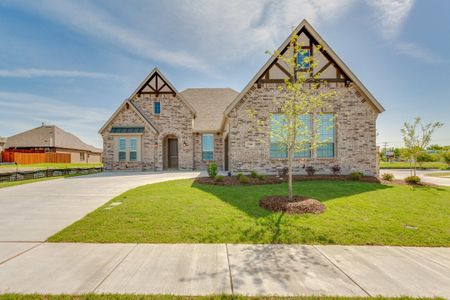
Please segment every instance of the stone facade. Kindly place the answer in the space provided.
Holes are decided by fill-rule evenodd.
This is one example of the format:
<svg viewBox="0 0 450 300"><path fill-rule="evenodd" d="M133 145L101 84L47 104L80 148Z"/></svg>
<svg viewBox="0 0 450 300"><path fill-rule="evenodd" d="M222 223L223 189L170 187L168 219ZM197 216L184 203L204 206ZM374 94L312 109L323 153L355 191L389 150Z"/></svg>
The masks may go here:
<svg viewBox="0 0 450 300"><path fill-rule="evenodd" d="M305 174L304 166L313 166L319 174L330 174L332 165L340 165L342 174L347 174L354 171L358 171L370 176L378 176L378 171L376 145L376 119L378 114L364 97L352 84L347 88L343 84L339 87L333 88L337 93L333 100L328 103L326 108L323 112L335 114L335 158L317 158L314 150L310 159L294 159L294 169L296 173ZM276 84L264 84L259 88L255 84L231 112L228 126L230 131L229 140L229 158L230 168L234 171L240 171L247 172L253 170L265 173L275 173L279 168L287 167L287 159L276 159L270 158L270 141L268 120L271 113L276 113L277 109L272 100L279 94ZM248 114L249 109L255 112L259 120L265 120L266 127L257 129L254 127L255 119Z"/></svg>
<svg viewBox="0 0 450 300"><path fill-rule="evenodd" d="M202 160L202 133L198 133L194 135L194 163L195 169L200 170L206 170L207 166L210 161L206 161ZM213 161L217 164L219 169L224 169L224 139L222 133L214 133L214 159Z"/></svg>

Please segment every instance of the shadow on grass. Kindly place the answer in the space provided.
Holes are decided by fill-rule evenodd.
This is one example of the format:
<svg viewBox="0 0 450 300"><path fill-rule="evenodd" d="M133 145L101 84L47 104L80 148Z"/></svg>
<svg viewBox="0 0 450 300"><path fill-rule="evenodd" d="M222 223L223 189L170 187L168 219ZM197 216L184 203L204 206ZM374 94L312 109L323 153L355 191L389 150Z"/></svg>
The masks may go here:
<svg viewBox="0 0 450 300"><path fill-rule="evenodd" d="M286 183L278 184L243 186L224 186L200 184L194 182L192 187L215 196L219 199L241 210L250 216L257 217L269 216L273 213L260 207L259 200L265 196L274 195L288 195L288 186ZM295 182L293 187L295 195L300 195L310 197L318 200L324 202L335 199L370 192L392 188L392 186L374 183L357 182L347 181L302 181L300 182Z"/></svg>
<svg viewBox="0 0 450 300"><path fill-rule="evenodd" d="M244 186L225 186L209 185L194 183L192 187L213 195L222 201L240 210L245 213L255 221L254 226L243 228L240 234L241 241L266 241L270 243L284 243L289 241L295 234L299 234L307 241L313 239L321 243L335 244L329 236L318 236L314 229L305 224L298 223L298 218L304 218L315 217L312 215L304 215L300 216L290 215L283 213L275 213L259 207L259 200L265 196L272 195L287 195L288 191L288 187L286 183L279 184ZM294 183L294 194L298 195L307 196L318 200L324 202L344 197L393 188L392 186L373 183L356 182L346 181L305 181Z"/></svg>

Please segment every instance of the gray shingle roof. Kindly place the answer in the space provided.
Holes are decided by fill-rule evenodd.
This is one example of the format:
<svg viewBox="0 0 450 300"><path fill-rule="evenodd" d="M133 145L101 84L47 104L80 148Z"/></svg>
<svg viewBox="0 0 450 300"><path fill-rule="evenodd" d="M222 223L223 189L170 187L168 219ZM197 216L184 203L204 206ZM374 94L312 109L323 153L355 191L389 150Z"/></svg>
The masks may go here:
<svg viewBox="0 0 450 300"><path fill-rule="evenodd" d="M54 125L44 125L39 127L8 137L5 148L30 147L52 147L69 149L89 151L99 153L103 151L85 143L73 134L69 133Z"/></svg>
<svg viewBox="0 0 450 300"><path fill-rule="evenodd" d="M193 126L193 130L196 132L219 131L221 127L224 117L224 112L227 107L235 98L238 94L238 92L229 88L189 88L180 93L184 98L187 101L191 104L197 113Z"/></svg>

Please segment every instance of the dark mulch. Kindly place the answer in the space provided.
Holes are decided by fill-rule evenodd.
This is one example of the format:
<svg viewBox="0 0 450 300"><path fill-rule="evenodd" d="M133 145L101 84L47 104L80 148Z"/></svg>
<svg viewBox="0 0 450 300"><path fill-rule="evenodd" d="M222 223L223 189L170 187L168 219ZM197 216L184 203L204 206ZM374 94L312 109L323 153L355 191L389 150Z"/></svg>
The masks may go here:
<svg viewBox="0 0 450 300"><path fill-rule="evenodd" d="M292 201L289 201L288 196L272 195L274 196L267 196L261 199L259 203L261 207L271 211L278 212L285 212L289 214L303 214L310 213L317 214L325 212L325 206L319 201L311 198L300 196L294 196Z"/></svg>
<svg viewBox="0 0 450 300"><path fill-rule="evenodd" d="M235 185L251 185L274 184L282 183L288 181L288 177L281 177L274 175L268 175L264 180L247 176L250 182L246 183L241 183L237 176L227 176L223 178L223 181L217 181L213 178L207 177L200 177L195 179L195 182L201 184L220 185L224 186ZM350 176L342 175L315 175L311 176L307 175L293 175L293 181L304 181L323 180L340 181L351 180ZM378 178L369 176L363 176L360 181L365 182L380 183L380 180Z"/></svg>
<svg viewBox="0 0 450 300"><path fill-rule="evenodd" d="M406 185L412 186L433 187L437 187L439 186L431 183L421 182L420 182L416 184L412 183L409 183L401 179L394 179L391 181L381 180L381 183L384 184L389 184Z"/></svg>

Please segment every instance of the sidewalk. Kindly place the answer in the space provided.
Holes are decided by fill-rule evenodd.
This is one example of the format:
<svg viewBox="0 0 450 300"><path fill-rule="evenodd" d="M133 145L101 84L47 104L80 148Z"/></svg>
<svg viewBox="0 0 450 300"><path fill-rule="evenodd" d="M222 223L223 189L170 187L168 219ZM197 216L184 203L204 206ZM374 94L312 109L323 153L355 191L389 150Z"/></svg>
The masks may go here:
<svg viewBox="0 0 450 300"><path fill-rule="evenodd" d="M268 295L290 295L382 296L450 297L450 248L379 247L375 246L318 246L296 245L241 245L219 244L103 244L63 243L12 243L2 242L0 246L0 293L49 293L53 294L114 293L196 295L223 294Z"/></svg>

